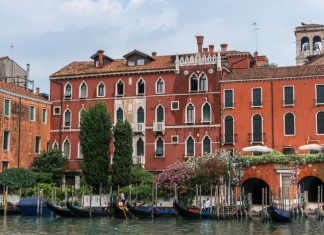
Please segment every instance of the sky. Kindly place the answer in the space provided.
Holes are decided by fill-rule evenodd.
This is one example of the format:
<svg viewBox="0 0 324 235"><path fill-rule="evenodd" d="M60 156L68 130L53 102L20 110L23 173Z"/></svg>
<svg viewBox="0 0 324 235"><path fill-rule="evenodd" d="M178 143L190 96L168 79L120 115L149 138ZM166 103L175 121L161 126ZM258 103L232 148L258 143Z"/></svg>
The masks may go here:
<svg viewBox="0 0 324 235"><path fill-rule="evenodd" d="M302 22L324 24L324 0L193 0L23 0L0 0L0 56L9 56L25 69L27 63L31 64L30 79L35 81L35 87L40 87L41 92L49 92L49 76L66 65L74 61L87 61L99 49L103 49L108 56L114 58L120 58L132 50L137 49L149 54L155 50L159 55L196 52L197 47L194 35L205 35L204 45L214 44L217 51L222 43L228 43L228 50L237 50L254 52L256 48L255 31L252 23L257 22L257 48L260 54L265 54L270 61L280 66L295 65L295 42L294 29Z"/></svg>

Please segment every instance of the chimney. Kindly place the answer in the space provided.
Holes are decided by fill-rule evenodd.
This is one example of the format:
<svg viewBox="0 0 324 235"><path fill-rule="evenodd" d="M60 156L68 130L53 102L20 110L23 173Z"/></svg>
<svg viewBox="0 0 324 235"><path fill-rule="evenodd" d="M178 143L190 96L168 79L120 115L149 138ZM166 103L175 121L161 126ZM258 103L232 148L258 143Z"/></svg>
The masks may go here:
<svg viewBox="0 0 324 235"><path fill-rule="evenodd" d="M35 94L37 96L39 96L40 88L38 87L36 87Z"/></svg>
<svg viewBox="0 0 324 235"><path fill-rule="evenodd" d="M204 36L196 36L196 39L198 47L198 52L201 53L202 51L203 44L204 38Z"/></svg>
<svg viewBox="0 0 324 235"><path fill-rule="evenodd" d="M207 52L206 53L208 52L208 48L203 48L203 52Z"/></svg>
<svg viewBox="0 0 324 235"><path fill-rule="evenodd" d="M99 50L97 51L98 55L98 66L99 68L103 67L104 61L104 53L103 55L104 51L103 50Z"/></svg>
<svg viewBox="0 0 324 235"><path fill-rule="evenodd" d="M27 64L26 67L26 79L29 80L30 66L30 64Z"/></svg>
<svg viewBox="0 0 324 235"><path fill-rule="evenodd" d="M214 52L214 45L210 44L212 45L209 45L209 52L212 53Z"/></svg>
<svg viewBox="0 0 324 235"><path fill-rule="evenodd" d="M258 51L255 51L253 55L255 57L253 58L257 60L258 56Z"/></svg>
<svg viewBox="0 0 324 235"><path fill-rule="evenodd" d="M219 45L221 46L221 52L226 52L227 50L228 44L223 44Z"/></svg>
<svg viewBox="0 0 324 235"><path fill-rule="evenodd" d="M157 56L157 52L153 52L151 53L153 57Z"/></svg>

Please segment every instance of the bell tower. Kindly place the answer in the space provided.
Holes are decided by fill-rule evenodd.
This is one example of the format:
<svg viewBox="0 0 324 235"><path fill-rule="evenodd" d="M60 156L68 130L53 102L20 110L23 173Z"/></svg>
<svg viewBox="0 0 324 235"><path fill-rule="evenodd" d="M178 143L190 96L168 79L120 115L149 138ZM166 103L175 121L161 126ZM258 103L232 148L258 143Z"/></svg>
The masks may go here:
<svg viewBox="0 0 324 235"><path fill-rule="evenodd" d="M324 53L324 25L316 24L311 24L301 23L301 26L299 26L295 28L296 45L296 64L298 65L302 65L306 62L313 56L323 53Z"/></svg>

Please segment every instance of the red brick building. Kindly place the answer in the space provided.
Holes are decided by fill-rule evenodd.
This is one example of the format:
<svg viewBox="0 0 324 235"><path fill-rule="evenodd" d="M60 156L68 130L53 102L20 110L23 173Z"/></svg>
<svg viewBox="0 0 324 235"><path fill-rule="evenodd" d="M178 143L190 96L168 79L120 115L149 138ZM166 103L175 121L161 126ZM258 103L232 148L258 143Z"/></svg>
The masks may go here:
<svg viewBox="0 0 324 235"><path fill-rule="evenodd" d="M100 100L106 103L108 111L112 113L113 123L118 119L127 119L133 126L134 133L133 142L133 156L134 163L140 164L150 171L159 171L177 160L181 161L190 156L199 155L205 152L212 152L220 147L221 120L220 109L221 98L220 81L224 75L232 69L250 68L256 66L258 57L254 58L249 52L227 51L227 44L222 44L220 53L215 52L213 44L203 49L203 36L197 36L198 52L180 55L158 56L155 52L151 55L135 50L125 55L123 59L113 59L104 54L102 50L91 56L92 61L84 62L73 62L50 76L51 86L51 100L53 104L51 135L51 146L60 148L69 158L67 165L66 180L78 184L80 173L80 162L82 158L78 137L80 112Z"/></svg>
<svg viewBox="0 0 324 235"><path fill-rule="evenodd" d="M39 89L36 89L36 94L30 91L10 83L0 82L0 138L1 148L0 152L1 170L18 167L25 168L29 168L34 157L42 151L48 148L50 141L50 129L51 103L39 94Z"/></svg>

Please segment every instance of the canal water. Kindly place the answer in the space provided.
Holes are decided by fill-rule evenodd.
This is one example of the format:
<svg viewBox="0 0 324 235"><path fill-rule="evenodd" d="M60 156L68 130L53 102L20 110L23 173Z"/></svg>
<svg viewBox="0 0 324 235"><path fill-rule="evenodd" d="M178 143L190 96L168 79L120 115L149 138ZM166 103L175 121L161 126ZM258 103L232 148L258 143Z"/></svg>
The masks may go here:
<svg viewBox="0 0 324 235"><path fill-rule="evenodd" d="M324 221L319 221L314 218L302 219L296 220L289 224L267 223L262 223L256 218L251 221L245 220L209 221L211 220L186 221L179 219L178 221L174 218L154 220L144 220L134 219L126 221L122 220L105 218L96 218L92 219L86 218L40 218L20 216L8 216L5 218L0 216L0 234L66 234L70 235L89 234L125 234L129 235L136 234L144 234L142 235L152 234L156 235L161 234L183 234L187 235L196 234L228 234L232 235L245 234L277 234L324 234Z"/></svg>

